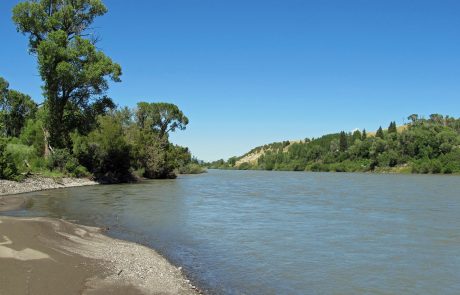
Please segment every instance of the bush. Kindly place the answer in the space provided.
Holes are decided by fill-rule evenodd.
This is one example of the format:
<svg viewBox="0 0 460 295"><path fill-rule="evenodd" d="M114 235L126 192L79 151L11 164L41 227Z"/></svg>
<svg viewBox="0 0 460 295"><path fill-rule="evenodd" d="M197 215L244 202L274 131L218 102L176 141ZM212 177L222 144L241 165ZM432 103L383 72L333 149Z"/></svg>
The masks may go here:
<svg viewBox="0 0 460 295"><path fill-rule="evenodd" d="M432 160L431 163L431 167L430 169L431 173L436 174L441 173L443 169L443 168L440 162L438 161L440 160Z"/></svg>
<svg viewBox="0 0 460 295"><path fill-rule="evenodd" d="M38 156L43 156L45 144L44 139L43 124L41 120L37 119L29 119L26 124L22 130L20 137L20 141L25 145L34 147L35 151Z"/></svg>
<svg viewBox="0 0 460 295"><path fill-rule="evenodd" d="M178 171L181 174L198 174L205 173L206 171L203 167L198 164L192 163L191 163L187 165L179 168Z"/></svg>
<svg viewBox="0 0 460 295"><path fill-rule="evenodd" d="M6 151L7 151L18 170L24 172L32 170L31 164L37 157L34 147L21 144L13 143L9 143L6 147Z"/></svg>
<svg viewBox="0 0 460 295"><path fill-rule="evenodd" d="M239 165L238 169L241 170L249 170L251 169L251 165L249 163L245 162L246 163L241 163L243 164Z"/></svg>
<svg viewBox="0 0 460 295"><path fill-rule="evenodd" d="M99 127L86 136L82 136L77 133L71 135L73 146L73 152L78 161L72 164L75 169L73 173L84 171L78 164L79 162L91 173L98 179L104 182L126 182L132 180L132 175L130 171L131 160L130 147L125 140L121 123L116 117L110 116L101 116L98 120Z"/></svg>
<svg viewBox="0 0 460 295"><path fill-rule="evenodd" d="M2 179L13 180L18 181L22 179L21 175L18 170L16 166L13 158L9 152L7 150L7 144L5 139L0 139L0 179Z"/></svg>

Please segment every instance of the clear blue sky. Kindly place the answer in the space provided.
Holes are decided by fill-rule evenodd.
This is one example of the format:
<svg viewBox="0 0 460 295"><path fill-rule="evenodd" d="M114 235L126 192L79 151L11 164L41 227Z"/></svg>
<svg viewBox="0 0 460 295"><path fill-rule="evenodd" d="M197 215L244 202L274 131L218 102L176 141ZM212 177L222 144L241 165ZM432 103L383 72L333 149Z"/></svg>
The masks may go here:
<svg viewBox="0 0 460 295"><path fill-rule="evenodd" d="M173 142L190 147L199 159L212 160L241 154L256 146L275 141L313 137L342 130L349 131L355 128L377 129L381 123L385 128L392 119L399 124L411 113L426 115L440 113L459 117L460 110L460 1L386 0L313 1L303 0L256 1L240 0L192 0L134 1L104 0L110 12L97 20L94 26L101 37L99 47L123 67L123 82L112 86L109 94L118 104L133 107L137 101L165 101L177 104L191 120L187 130L178 132L171 137ZM11 8L19 1L1 0L0 5L0 75L9 80L11 87L30 94L37 100L41 100L40 80L37 73L35 57L28 55L26 38L16 32L11 20Z"/></svg>

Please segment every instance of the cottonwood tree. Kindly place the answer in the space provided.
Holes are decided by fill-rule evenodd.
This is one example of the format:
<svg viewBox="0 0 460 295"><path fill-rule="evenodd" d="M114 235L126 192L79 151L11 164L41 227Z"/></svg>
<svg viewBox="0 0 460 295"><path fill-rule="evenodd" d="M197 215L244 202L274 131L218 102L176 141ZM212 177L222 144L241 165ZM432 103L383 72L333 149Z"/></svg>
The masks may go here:
<svg viewBox="0 0 460 295"><path fill-rule="evenodd" d="M160 138L162 138L170 132L174 132L176 129L185 130L189 120L176 105L168 103L152 103L140 102L137 106L136 117L139 127L143 129L149 129L157 132Z"/></svg>
<svg viewBox="0 0 460 295"><path fill-rule="evenodd" d="M175 176L173 170L175 167L173 159L176 158L175 154L175 148L168 142L168 133L173 132L177 129L184 130L189 121L188 119L176 105L168 103L155 103L139 102L135 114L135 118L138 129L135 147L139 164L145 171L144 176L150 178L170 178Z"/></svg>
<svg viewBox="0 0 460 295"><path fill-rule="evenodd" d="M94 108L93 103L102 104L110 107L114 105L105 94L109 86L109 80L120 82L121 67L114 62L95 46L97 39L92 36L90 27L96 17L103 15L108 11L101 0L28 0L17 4L13 10L13 19L18 31L29 37L29 51L37 57L39 72L44 83L43 87L47 114L45 121L46 131L51 146L58 148L68 147L70 141L69 133L79 127L81 120L75 120L75 117L80 117L84 114L93 114L95 118L100 107Z"/></svg>
<svg viewBox="0 0 460 295"><path fill-rule="evenodd" d="M37 106L31 97L15 90L9 89L9 85L7 81L0 77L0 120L1 134L6 136L17 137L20 135L21 131L25 124L27 119L33 117L37 109Z"/></svg>

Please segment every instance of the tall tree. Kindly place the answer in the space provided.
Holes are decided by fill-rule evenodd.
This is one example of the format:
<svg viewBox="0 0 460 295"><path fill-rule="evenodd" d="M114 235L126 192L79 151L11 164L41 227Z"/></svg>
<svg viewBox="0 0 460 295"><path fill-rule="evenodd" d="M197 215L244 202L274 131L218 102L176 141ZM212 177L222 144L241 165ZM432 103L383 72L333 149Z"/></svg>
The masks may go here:
<svg viewBox="0 0 460 295"><path fill-rule="evenodd" d="M376 133L376 137L378 137L383 139L384 137L384 135L382 127L380 126Z"/></svg>
<svg viewBox="0 0 460 295"><path fill-rule="evenodd" d="M343 130L340 134L339 141L339 148L341 152L345 152L347 150L348 146L348 142L346 133Z"/></svg>
<svg viewBox="0 0 460 295"><path fill-rule="evenodd" d="M45 122L51 146L60 148L65 147L69 144L69 133L78 127L72 118L77 114L91 107L94 102L100 103L109 101L105 94L109 86L109 79L116 82L120 82L121 68L95 46L96 38L89 39L90 34L89 30L91 25L96 17L104 14L108 11L101 0L27 0L16 5L13 10L13 19L19 32L29 36L29 51L37 56L39 72L44 83L45 104L48 114Z"/></svg>
<svg viewBox="0 0 460 295"><path fill-rule="evenodd" d="M419 118L418 114L410 114L412 115L408 116L408 120L409 120L413 123L411 124L415 124L418 120Z"/></svg>
<svg viewBox="0 0 460 295"><path fill-rule="evenodd" d="M185 130L189 120L176 105L168 103L153 103L139 102L136 113L136 117L139 127L143 129L149 129L158 133L159 137L162 138L170 132L174 132L176 129Z"/></svg>
<svg viewBox="0 0 460 295"><path fill-rule="evenodd" d="M30 96L24 94L14 90L8 89L9 86L7 81L0 77L0 115L1 133L6 136L18 137L28 118L33 117L37 109L37 105L33 101Z"/></svg>
<svg viewBox="0 0 460 295"><path fill-rule="evenodd" d="M354 143L357 139L361 140L362 136L361 132L359 130L355 130L353 133L352 138L352 143Z"/></svg>
<svg viewBox="0 0 460 295"><path fill-rule="evenodd" d="M137 106L137 110L135 111L136 123L140 130L137 134L139 138L134 142L137 142L136 147L140 166L145 170L144 176L148 178L169 178L174 177L173 171L176 167L171 163L175 162L171 158L174 153L174 149L168 140L168 133L173 132L177 129L184 130L188 123L188 119L176 105L168 103L154 103L140 102Z"/></svg>
<svg viewBox="0 0 460 295"><path fill-rule="evenodd" d="M388 128L388 133L397 133L397 129L396 124L393 120L391 123L390 121L390 124Z"/></svg>
<svg viewBox="0 0 460 295"><path fill-rule="evenodd" d="M363 129L362 134L362 135L361 139L364 140L367 138L367 133L365 129Z"/></svg>

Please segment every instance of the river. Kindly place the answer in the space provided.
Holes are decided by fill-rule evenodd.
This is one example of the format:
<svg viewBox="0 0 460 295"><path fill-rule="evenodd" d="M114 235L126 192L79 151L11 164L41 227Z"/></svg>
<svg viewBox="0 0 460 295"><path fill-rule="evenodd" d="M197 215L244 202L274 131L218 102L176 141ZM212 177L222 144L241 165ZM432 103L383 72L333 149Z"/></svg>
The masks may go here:
<svg viewBox="0 0 460 295"><path fill-rule="evenodd" d="M259 171L230 171L210 170L208 174L185 176L172 180L155 180L129 185L93 186L29 193L30 200L28 209L8 213L17 216L45 216L61 218L87 225L109 227L108 235L134 241L154 248L175 264L182 266L188 277L208 294L456 294L460 294L460 177L454 176L281 172Z"/></svg>

